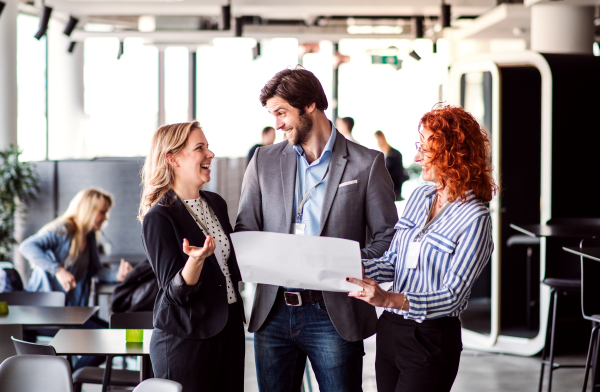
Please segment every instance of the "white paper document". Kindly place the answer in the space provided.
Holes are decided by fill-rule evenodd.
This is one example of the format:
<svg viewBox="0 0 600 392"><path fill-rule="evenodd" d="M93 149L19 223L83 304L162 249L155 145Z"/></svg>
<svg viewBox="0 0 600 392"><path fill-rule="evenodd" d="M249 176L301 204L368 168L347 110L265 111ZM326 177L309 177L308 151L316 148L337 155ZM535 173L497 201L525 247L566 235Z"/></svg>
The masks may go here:
<svg viewBox="0 0 600 392"><path fill-rule="evenodd" d="M266 232L241 232L230 234L243 281L306 289L345 292L359 290L360 287L346 281L346 276L361 279L362 275L360 247L358 242L344 239L325 237L296 235Z"/></svg>

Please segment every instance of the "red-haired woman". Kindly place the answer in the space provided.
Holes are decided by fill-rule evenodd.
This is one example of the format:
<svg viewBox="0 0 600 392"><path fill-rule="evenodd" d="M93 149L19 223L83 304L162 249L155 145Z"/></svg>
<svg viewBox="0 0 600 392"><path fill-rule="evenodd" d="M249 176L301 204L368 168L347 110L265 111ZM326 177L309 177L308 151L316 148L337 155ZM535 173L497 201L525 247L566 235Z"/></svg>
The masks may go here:
<svg viewBox="0 0 600 392"><path fill-rule="evenodd" d="M362 291L352 291L349 295L385 309L377 325L376 381L378 392L402 391L407 392L450 391L458 370L462 348L460 314L466 307L472 286L486 264L493 249L490 215L484 203L489 202L497 189L491 174L492 170L488 155L490 143L486 135L472 115L457 107L439 105L422 117L419 125L420 141L416 143L417 153L414 160L421 165L423 179L434 184L419 187L409 198L404 213L395 227L396 233L389 249L380 259L362 260L365 276L363 280L347 278L362 287ZM385 292L377 283L393 282L392 290Z"/></svg>

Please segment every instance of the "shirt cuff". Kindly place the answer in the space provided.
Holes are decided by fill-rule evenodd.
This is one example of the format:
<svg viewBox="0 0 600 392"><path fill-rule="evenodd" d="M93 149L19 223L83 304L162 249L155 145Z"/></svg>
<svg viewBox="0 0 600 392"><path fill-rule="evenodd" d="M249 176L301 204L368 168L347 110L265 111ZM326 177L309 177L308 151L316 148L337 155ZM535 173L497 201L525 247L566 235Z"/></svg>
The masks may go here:
<svg viewBox="0 0 600 392"><path fill-rule="evenodd" d="M420 323L425 320L427 313L427 305L426 300L422 297L408 293L403 293L408 300L409 304L409 308L408 312L404 311L405 318L410 319L416 321Z"/></svg>

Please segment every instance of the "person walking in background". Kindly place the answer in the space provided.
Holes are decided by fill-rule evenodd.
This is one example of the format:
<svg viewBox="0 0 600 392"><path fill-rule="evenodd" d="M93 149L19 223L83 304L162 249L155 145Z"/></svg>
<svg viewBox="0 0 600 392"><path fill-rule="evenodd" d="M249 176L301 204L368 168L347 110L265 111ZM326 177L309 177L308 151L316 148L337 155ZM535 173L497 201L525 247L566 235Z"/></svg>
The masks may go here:
<svg viewBox="0 0 600 392"><path fill-rule="evenodd" d="M385 309L377 324L376 358L375 363L377 390L381 392L449 392L457 375L462 347L460 314L465 310L473 285L487 263L494 248L490 214L485 204L491 200L498 188L492 177L492 169L488 153L490 144L485 132L472 115L457 107L441 105L422 116L419 127L420 140L416 143L417 153L414 160L422 166L422 179L433 184L421 186L412 193L402 216L396 225L396 232L390 247L382 258L362 259L365 278L347 280L362 287L362 291L352 291L347 295ZM394 282L391 291L383 291L377 283Z"/></svg>
<svg viewBox="0 0 600 392"><path fill-rule="evenodd" d="M403 182L408 179L403 164L402 154L387 143L385 136L382 131L378 130L375 134L380 150L385 154L385 164L394 184L395 201L403 200L401 195Z"/></svg>
<svg viewBox="0 0 600 392"><path fill-rule="evenodd" d="M328 105L322 86L313 73L300 68L283 70L275 75L261 90L260 101L275 118L276 127L288 135L288 142L258 148L244 176L235 231L258 231L351 239L360 243L362 258L378 258L389 246L397 217L392 183L385 167L383 154L347 141L323 114ZM258 284L248 331L255 333L255 353L258 383L260 392L300 391L306 361L309 357L321 392L362 392L363 339L374 334L377 317L374 308L341 292L329 292ZM366 246L366 232L370 233L370 245Z"/></svg>
<svg viewBox="0 0 600 392"><path fill-rule="evenodd" d="M244 362L245 348L243 303L238 287L241 277L229 235L232 231L225 200L216 193L199 190L202 185L211 180L210 166L214 157L198 121L161 126L155 133L144 166L139 218L142 223L142 241L159 286L154 308L154 330L150 344L150 355L155 376L176 381L182 384L184 392L238 392L244 390Z"/></svg>
<svg viewBox="0 0 600 392"><path fill-rule="evenodd" d="M276 135L275 134L275 130L273 127L267 126L269 127L265 127L262 131L262 143L260 144L255 144L249 151L247 158L247 162L249 163L254 155L255 152L258 147L264 146L271 145L274 143Z"/></svg>
<svg viewBox="0 0 600 392"><path fill-rule="evenodd" d="M345 117L341 118L336 118L336 127L341 134L348 140L353 141L351 142L357 143L357 141L353 138L352 133L353 128L355 123L353 117Z"/></svg>

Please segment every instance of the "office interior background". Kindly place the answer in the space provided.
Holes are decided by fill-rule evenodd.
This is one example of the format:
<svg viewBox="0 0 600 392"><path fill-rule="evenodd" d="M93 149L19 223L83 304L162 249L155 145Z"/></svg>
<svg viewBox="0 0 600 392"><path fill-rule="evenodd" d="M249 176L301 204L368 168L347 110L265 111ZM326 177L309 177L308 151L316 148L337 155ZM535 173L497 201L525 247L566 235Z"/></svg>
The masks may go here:
<svg viewBox="0 0 600 392"><path fill-rule="evenodd" d="M600 193L595 156L599 130L593 120L600 104L600 0L369 0L308 0L300 2L269 0L93 0L1 0L0 7L0 150L16 144L22 152L20 160L35 162L41 181L41 193L30 205L28 217L18 219L15 238L22 240L62 212L73 195L85 186L98 185L114 194L117 202L103 234L107 260L125 257L135 261L144 259L136 213L140 190L139 171L154 131L162 124L198 119L217 158L213 179L206 188L220 193L228 201L230 218L234 221L248 150L261 139L261 130L275 121L258 100L261 87L278 71L300 64L320 79L329 100L328 119L351 116L355 121L354 140L368 148L379 149L373 133L381 129L390 145L402 152L407 170L413 161L420 117L438 102L462 106L476 117L492 140L491 157L502 192L491 203L496 249L473 294L463 320L463 340L467 353L455 390L535 390L538 384L540 353L546 344L551 303L551 289L538 283L546 277L548 263L559 264L560 249L544 238L533 245L514 246L509 237L518 234L510 224L545 223L554 218L600 218L600 208L579 202L576 195ZM561 335L564 361L580 362L587 352L590 324L580 319ZM579 390L584 372L567 369L557 373L555 390ZM15 249L14 264L25 281L31 269ZM403 198L424 182L414 174L403 186ZM365 390L374 390L373 371L366 370ZM577 257L564 276L577 276ZM570 302L575 316L580 315L578 296ZM522 384L516 384L509 374L521 371ZM283 141L282 132L277 131L276 143ZM404 204L397 202L400 214Z"/></svg>

